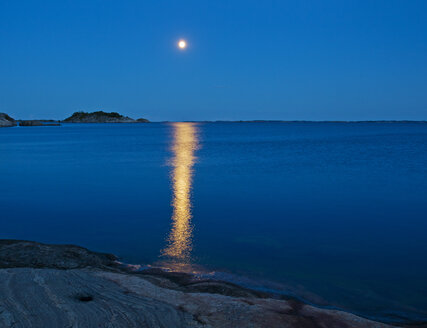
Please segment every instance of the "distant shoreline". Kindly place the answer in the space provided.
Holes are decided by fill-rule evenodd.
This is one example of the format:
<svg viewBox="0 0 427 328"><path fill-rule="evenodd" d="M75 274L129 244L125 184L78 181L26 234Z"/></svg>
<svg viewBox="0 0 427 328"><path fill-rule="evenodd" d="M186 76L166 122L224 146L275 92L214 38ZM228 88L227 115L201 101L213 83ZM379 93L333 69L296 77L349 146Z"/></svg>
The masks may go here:
<svg viewBox="0 0 427 328"><path fill-rule="evenodd" d="M189 123L201 123L199 124L210 123L236 124L243 123L261 123L284 124L427 124L427 121L398 120L390 121L385 120L373 121L301 121L297 120L293 121L267 120L227 121L217 120L219 121L150 121L143 124L155 123L165 123L163 124L180 122ZM0 128L5 127L34 127L38 126L49 127L65 125L84 124L84 125L99 124L113 124L124 125L129 124L136 125L140 125L143 123L137 122L67 122L55 120L16 120L14 124L2 125L0 123Z"/></svg>
<svg viewBox="0 0 427 328"><path fill-rule="evenodd" d="M76 112L68 118L63 120L47 119L33 119L29 120L19 119L14 119L4 113L0 113L0 127L14 127L18 126L23 127L46 126L59 126L63 124L108 124L117 123L124 124L129 123L133 124L150 123L173 123L177 122L200 123L271 123L294 124L403 124L426 124L427 120L195 120L173 121L150 121L144 118L134 119L114 112L110 113L99 111L97 112L88 113L82 112Z"/></svg>
<svg viewBox="0 0 427 328"><path fill-rule="evenodd" d="M370 120L348 121L321 121L299 120L289 120L291 121L285 120L237 120L239 121L233 120L217 120L213 121L185 121L183 122L200 123L427 123L427 120ZM176 121L161 121L158 123L172 123Z"/></svg>

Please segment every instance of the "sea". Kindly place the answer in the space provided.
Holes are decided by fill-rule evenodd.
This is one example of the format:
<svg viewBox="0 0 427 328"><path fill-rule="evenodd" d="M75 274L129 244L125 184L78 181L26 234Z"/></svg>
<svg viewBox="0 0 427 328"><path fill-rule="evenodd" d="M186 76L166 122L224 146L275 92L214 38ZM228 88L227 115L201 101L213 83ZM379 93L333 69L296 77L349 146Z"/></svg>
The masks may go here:
<svg viewBox="0 0 427 328"><path fill-rule="evenodd" d="M176 122L136 124L64 124L58 126L0 128L0 238L30 240L47 243L75 244L97 251L117 254L123 263L185 271L232 281L245 286L297 298L320 307L340 309L385 322L402 323L427 322L427 123L418 122L215 122L209 123Z"/></svg>

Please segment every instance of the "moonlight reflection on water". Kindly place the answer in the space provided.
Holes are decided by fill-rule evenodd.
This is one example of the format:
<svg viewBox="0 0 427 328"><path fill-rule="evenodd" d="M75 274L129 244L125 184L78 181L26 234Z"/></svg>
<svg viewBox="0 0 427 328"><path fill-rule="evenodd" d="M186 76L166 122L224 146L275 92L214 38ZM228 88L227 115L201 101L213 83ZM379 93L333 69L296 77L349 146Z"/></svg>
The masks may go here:
<svg viewBox="0 0 427 328"><path fill-rule="evenodd" d="M173 123L173 130L174 128L172 151L173 155L171 162L172 169L171 176L173 192L173 197L172 204L173 208L172 221L172 227L168 239L168 245L162 252L162 254L176 261L187 263L190 261L192 248L192 226L191 221L192 217L191 208L191 195L193 166L196 159L195 152L198 148L197 127L195 123Z"/></svg>

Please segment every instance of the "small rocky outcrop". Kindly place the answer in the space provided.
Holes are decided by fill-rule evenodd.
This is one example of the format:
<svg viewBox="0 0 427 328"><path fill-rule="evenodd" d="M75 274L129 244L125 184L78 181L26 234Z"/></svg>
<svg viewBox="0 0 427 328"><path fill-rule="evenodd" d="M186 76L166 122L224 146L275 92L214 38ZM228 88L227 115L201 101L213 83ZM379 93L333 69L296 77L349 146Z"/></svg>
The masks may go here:
<svg viewBox="0 0 427 328"><path fill-rule="evenodd" d="M63 122L68 123L144 123L149 121L145 119L141 119L135 120L126 116L124 116L116 112L109 113L101 111L91 112L92 113L84 112L77 112L73 113L70 117L66 118Z"/></svg>
<svg viewBox="0 0 427 328"><path fill-rule="evenodd" d="M60 126L60 125L57 121L49 120L19 120L19 126Z"/></svg>
<svg viewBox="0 0 427 328"><path fill-rule="evenodd" d="M67 269L71 269L89 267L103 268L114 267L116 259L115 255L92 252L82 247L71 245L48 245L35 242L15 240L0 240L0 268L15 268L19 267L40 268Z"/></svg>
<svg viewBox="0 0 427 328"><path fill-rule="evenodd" d="M0 113L0 127L9 127L16 126L16 121L8 115L5 113Z"/></svg>

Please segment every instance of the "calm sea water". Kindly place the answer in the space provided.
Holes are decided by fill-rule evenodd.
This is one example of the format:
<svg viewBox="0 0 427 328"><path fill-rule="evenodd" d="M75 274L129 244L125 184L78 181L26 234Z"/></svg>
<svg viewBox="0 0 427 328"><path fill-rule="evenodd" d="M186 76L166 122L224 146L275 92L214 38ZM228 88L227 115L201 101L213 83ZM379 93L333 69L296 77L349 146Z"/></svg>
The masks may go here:
<svg viewBox="0 0 427 328"><path fill-rule="evenodd" d="M334 306L355 312L396 321L406 318L427 321L427 124L406 123L244 123L154 124L72 124L55 127L0 128L0 238L25 239L51 243L74 243L99 251L115 253L128 263L155 263L197 264L209 270L249 277L262 286L298 296L319 305Z"/></svg>

